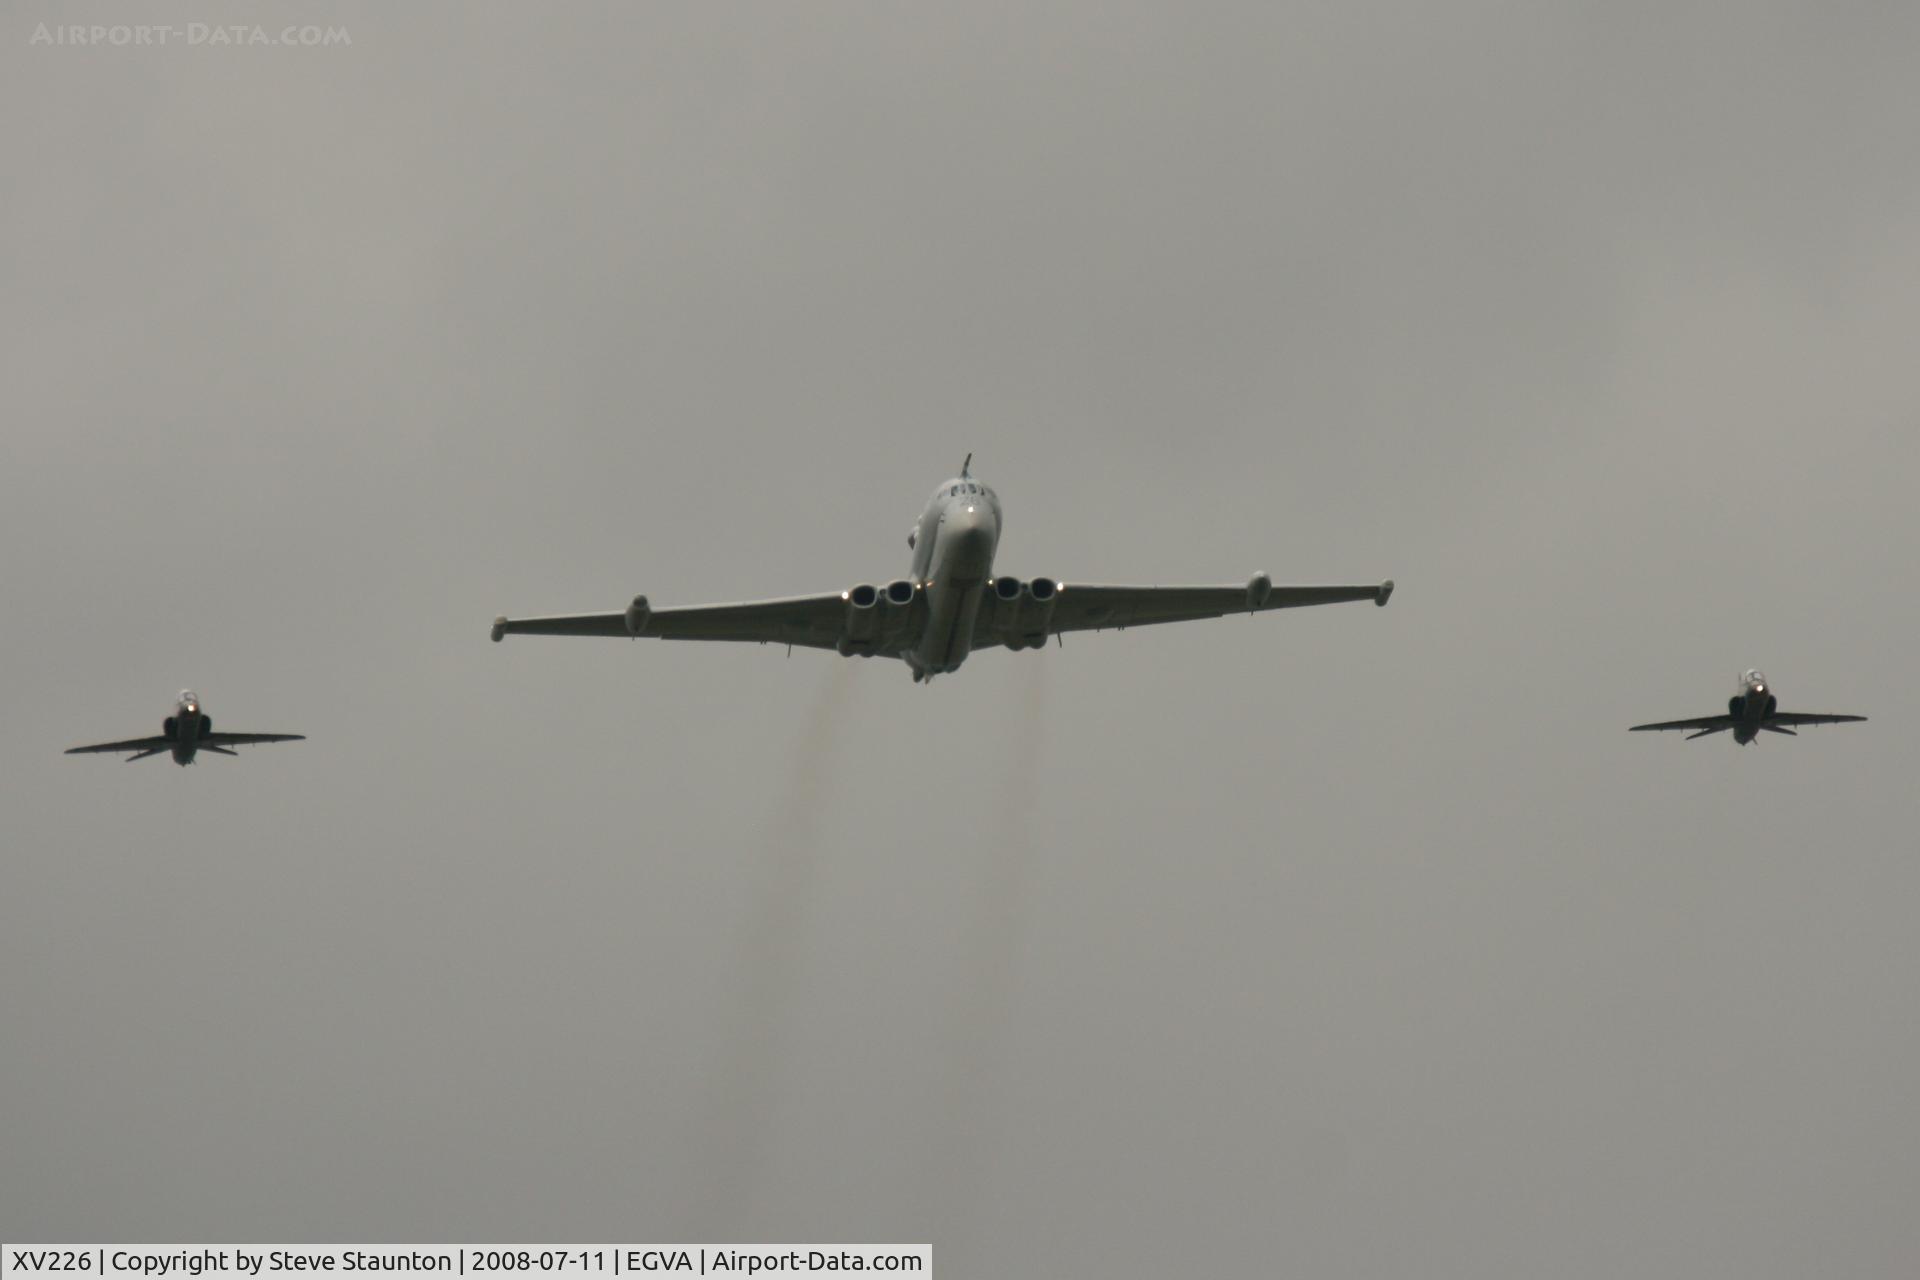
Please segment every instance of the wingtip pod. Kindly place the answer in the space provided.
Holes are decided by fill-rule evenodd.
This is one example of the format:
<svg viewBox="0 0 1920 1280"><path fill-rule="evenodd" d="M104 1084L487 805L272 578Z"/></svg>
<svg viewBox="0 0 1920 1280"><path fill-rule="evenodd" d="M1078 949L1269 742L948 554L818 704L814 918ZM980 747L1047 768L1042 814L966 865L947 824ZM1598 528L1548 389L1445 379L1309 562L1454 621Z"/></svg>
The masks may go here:
<svg viewBox="0 0 1920 1280"><path fill-rule="evenodd" d="M491 630L491 640L496 643L502 640L507 631L508 618L504 616L497 616L493 623Z"/></svg>
<svg viewBox="0 0 1920 1280"><path fill-rule="evenodd" d="M1383 607L1387 604L1395 588L1395 582L1390 579L1382 582L1376 591L1375 600L1376 606Z"/></svg>

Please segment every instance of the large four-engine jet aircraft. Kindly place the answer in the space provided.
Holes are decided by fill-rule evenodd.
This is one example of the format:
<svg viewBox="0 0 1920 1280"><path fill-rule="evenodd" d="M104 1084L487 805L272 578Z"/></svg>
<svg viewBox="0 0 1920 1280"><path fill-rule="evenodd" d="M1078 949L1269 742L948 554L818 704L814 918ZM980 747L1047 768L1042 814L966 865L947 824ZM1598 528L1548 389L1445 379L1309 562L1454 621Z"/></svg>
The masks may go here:
<svg viewBox="0 0 1920 1280"><path fill-rule="evenodd" d="M1385 606L1394 588L1392 581L1356 586L1277 586L1262 572L1244 584L1212 586L1113 586L994 576L993 563L1002 524L1000 501L992 489L970 475L970 454L960 474L937 489L906 539L913 553L909 576L880 587L864 583L842 592L753 602L654 609L643 594L621 612L494 620L492 640L515 634L747 641L832 649L844 656L903 658L916 682L958 669L973 650L999 645L1014 650L1040 646L1063 632L1139 626L1293 607L1366 600Z"/></svg>
<svg viewBox="0 0 1920 1280"><path fill-rule="evenodd" d="M1747 670L1740 678L1740 691L1729 700L1728 714L1631 726L1631 731L1694 730L1687 739L1699 738L1732 729L1735 742L1743 746L1755 740L1762 731L1797 737L1793 726L1865 721L1866 717L1854 715L1778 712L1776 699L1762 673L1757 670Z"/></svg>
<svg viewBox="0 0 1920 1280"><path fill-rule="evenodd" d="M192 763L199 749L227 755L238 755L229 747L250 744L302 740L305 735L238 733L212 730L212 719L201 710L199 698L189 689L178 694L174 713L164 719L162 736L81 746L69 749L66 754L134 752L127 758L129 762L170 750L176 763L183 766Z"/></svg>

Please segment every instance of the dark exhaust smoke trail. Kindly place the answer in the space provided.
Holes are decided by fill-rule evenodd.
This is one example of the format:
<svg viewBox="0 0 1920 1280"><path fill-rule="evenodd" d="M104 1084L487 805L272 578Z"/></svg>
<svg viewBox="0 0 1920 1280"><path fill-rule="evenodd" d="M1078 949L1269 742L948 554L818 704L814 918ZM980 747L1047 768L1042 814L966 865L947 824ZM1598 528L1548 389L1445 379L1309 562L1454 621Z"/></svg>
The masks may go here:
<svg viewBox="0 0 1920 1280"><path fill-rule="evenodd" d="M677 1235L683 1239L736 1239L756 1191L775 1114L783 1027L802 988L801 969L805 922L816 894L824 849L821 832L831 799L830 781L841 763L854 663L832 659L790 749L787 773L749 889L755 898L749 911L731 1007L731 1024L719 1043L693 1151L687 1161L692 1192L688 1228Z"/></svg>
<svg viewBox="0 0 1920 1280"><path fill-rule="evenodd" d="M1017 695L1020 705L1007 722L1012 731L1005 745L1004 805L982 865L981 893L974 907L972 927L961 937L961 982L950 1062L950 1099L945 1132L937 1135L932 1147L938 1155L931 1208L939 1239L966 1274L986 1274L976 1263L989 1237L984 1217L1001 1114L994 1089L1013 1042L1011 1022L1028 928L1033 871L1037 862L1040 779L1047 727L1048 658L1043 654L1021 657L1026 667Z"/></svg>

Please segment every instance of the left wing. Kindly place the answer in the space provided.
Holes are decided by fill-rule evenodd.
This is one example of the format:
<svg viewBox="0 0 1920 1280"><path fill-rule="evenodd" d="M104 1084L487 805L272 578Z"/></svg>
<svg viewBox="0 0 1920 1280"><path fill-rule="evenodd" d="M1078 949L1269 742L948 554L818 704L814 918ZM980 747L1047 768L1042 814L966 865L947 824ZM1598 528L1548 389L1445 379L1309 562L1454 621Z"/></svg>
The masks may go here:
<svg viewBox="0 0 1920 1280"><path fill-rule="evenodd" d="M1717 731L1733 727L1735 721L1731 716L1724 714L1700 718L1643 724L1630 727L1630 731L1667 730L1694 730Z"/></svg>
<svg viewBox="0 0 1920 1280"><path fill-rule="evenodd" d="M1801 713L1792 713L1778 712L1767 718L1767 724L1789 726L1860 722L1866 720L1865 716Z"/></svg>
<svg viewBox="0 0 1920 1280"><path fill-rule="evenodd" d="M135 752L143 756L172 748L172 741L162 736L88 745L67 749L66 754Z"/></svg>
<svg viewBox="0 0 1920 1280"><path fill-rule="evenodd" d="M846 629L848 602L846 594L834 593L739 603L653 609L639 596L625 612L565 615L518 619L496 618L490 634L496 643L508 634L535 634L637 638L644 636L666 639L779 643L830 649L836 647Z"/></svg>
<svg viewBox="0 0 1920 1280"><path fill-rule="evenodd" d="M213 746L228 746L304 740L305 735L293 734L268 734L236 733L221 731L214 731L199 736L197 742L202 745Z"/></svg>
<svg viewBox="0 0 1920 1280"><path fill-rule="evenodd" d="M1391 580L1372 585L1334 586L1274 586L1261 574L1245 585L1191 586L1128 586L1058 583L1045 629L1048 633L1130 627L1222 617L1228 615L1345 602L1370 601L1384 607L1395 588ZM982 607L975 646L1004 642L1007 637L998 630L991 597ZM1027 620L1022 617L1012 628L1023 632Z"/></svg>

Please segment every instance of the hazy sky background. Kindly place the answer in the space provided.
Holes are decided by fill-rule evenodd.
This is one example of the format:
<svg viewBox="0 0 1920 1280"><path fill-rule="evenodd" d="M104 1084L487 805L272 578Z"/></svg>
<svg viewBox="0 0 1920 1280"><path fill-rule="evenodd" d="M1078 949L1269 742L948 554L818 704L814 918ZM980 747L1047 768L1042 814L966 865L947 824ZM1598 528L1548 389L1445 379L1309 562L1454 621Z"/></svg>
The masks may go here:
<svg viewBox="0 0 1920 1280"><path fill-rule="evenodd" d="M1890 4L922 5L225 5L14 7L2 23L0 527L7 727L0 739L0 1238L932 1240L944 1276L1173 1275L1191 1262L1340 1277L1907 1275L1920 1266L1920 950L1915 658L1920 296L1920 7ZM1000 571L1106 581L1399 581L1393 602L1081 637L1039 654L988 651L926 690L900 665L765 648L485 637L491 617L836 590L903 571L907 525L968 450L1007 504ZM339 24L349 48L33 47L39 21ZM1751 747L1623 732L1630 722L1714 713L1748 664L1775 678L1784 707L1873 717ZM189 768L59 755L73 744L154 732L185 685L223 728L311 735Z"/></svg>

